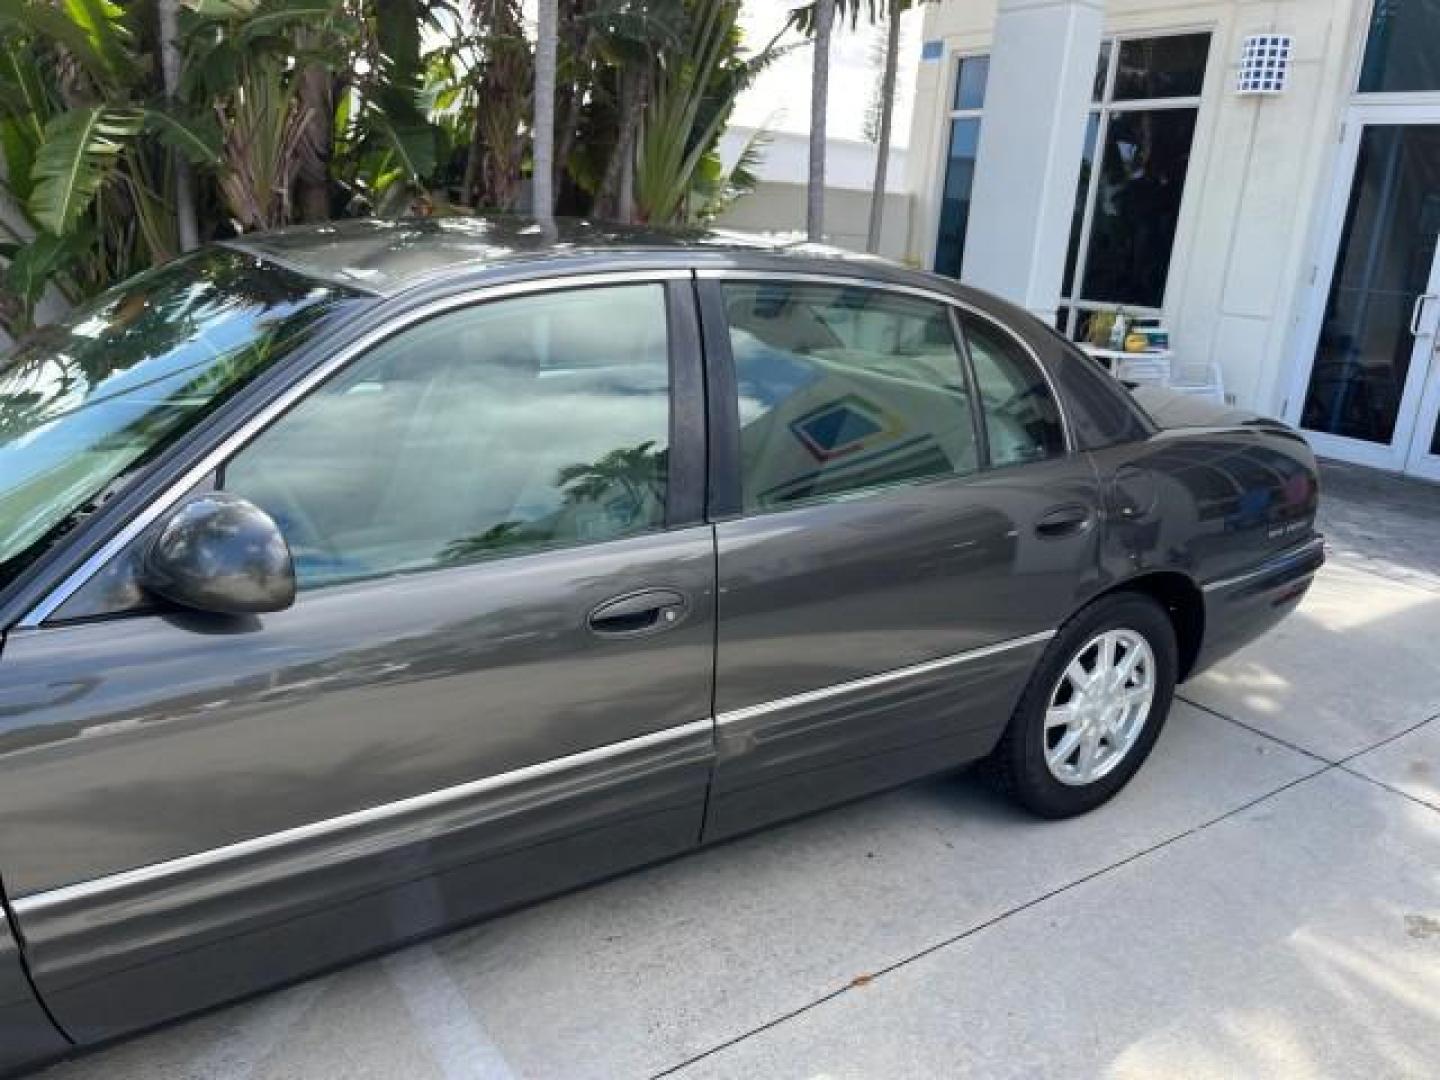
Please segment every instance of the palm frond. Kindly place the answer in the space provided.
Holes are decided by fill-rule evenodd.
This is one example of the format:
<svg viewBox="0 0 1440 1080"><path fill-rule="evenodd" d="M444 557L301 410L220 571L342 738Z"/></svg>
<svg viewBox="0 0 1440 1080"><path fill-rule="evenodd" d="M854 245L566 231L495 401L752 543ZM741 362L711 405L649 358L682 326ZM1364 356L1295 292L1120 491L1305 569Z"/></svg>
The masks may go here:
<svg viewBox="0 0 1440 1080"><path fill-rule="evenodd" d="M204 114L182 116L175 112L158 109L145 110L143 126L158 136L162 142L183 155L194 165L218 165L221 160L222 135L212 115Z"/></svg>
<svg viewBox="0 0 1440 1080"><path fill-rule="evenodd" d="M28 201L30 212L41 227L56 235L65 233L90 206L110 173L115 168L126 145L142 129L146 113L139 109L92 106L59 114L45 125L43 142L36 156L32 171L34 186Z"/></svg>

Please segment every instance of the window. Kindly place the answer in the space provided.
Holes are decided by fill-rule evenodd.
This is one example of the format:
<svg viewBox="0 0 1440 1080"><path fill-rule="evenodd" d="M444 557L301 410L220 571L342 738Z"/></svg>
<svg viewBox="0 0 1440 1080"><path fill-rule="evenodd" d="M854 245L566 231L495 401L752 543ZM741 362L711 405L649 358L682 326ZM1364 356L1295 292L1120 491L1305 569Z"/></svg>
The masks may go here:
<svg viewBox="0 0 1440 1080"><path fill-rule="evenodd" d="M777 283L737 283L724 288L738 385L743 508L753 512L893 485L974 472L979 461L969 392L946 306L866 287Z"/></svg>
<svg viewBox="0 0 1440 1080"><path fill-rule="evenodd" d="M1074 339L1086 339L1091 313L1121 306L1136 314L1158 314L1163 298L1186 179L1210 44L1208 33L1116 40L1102 46L1094 104L1088 118L1080 175L1062 285L1061 328Z"/></svg>
<svg viewBox="0 0 1440 1080"><path fill-rule="evenodd" d="M960 277L974 177L989 64L989 56L960 57L956 65L949 134L948 153L941 201L940 220L934 262L935 272L956 278Z"/></svg>
<svg viewBox="0 0 1440 1080"><path fill-rule="evenodd" d="M649 284L543 294L489 303L435 317L386 341L311 394L228 463L221 485L256 502L276 519L293 549L301 588L560 545L604 541L663 526L670 405L664 287Z"/></svg>
<svg viewBox="0 0 1440 1080"><path fill-rule="evenodd" d="M1440 50L1435 46L1440 37L1440 0L1374 0L1374 4L1358 88L1363 93L1440 91Z"/></svg>
<svg viewBox="0 0 1440 1080"><path fill-rule="evenodd" d="M1036 461L1065 453L1063 426L1056 400L1042 372L1016 341L998 328L979 318L964 316L964 327L983 416L990 464L1000 466Z"/></svg>

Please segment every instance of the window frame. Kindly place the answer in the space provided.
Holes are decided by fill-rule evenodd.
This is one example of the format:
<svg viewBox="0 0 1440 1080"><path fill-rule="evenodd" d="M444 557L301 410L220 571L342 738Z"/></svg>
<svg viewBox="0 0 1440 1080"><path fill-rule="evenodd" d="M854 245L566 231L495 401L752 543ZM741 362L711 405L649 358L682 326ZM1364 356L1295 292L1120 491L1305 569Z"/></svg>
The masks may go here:
<svg viewBox="0 0 1440 1080"><path fill-rule="evenodd" d="M1398 104L1420 104L1440 106L1440 85L1430 89L1410 90L1366 90L1361 88L1366 72L1366 62L1376 25L1376 17L1380 0L1366 0L1356 6L1352 23L1356 45L1350 60L1347 86L1352 103L1361 103L1369 105Z"/></svg>
<svg viewBox="0 0 1440 1080"><path fill-rule="evenodd" d="M1116 113L1132 113L1194 108L1196 116L1190 159L1186 169L1187 185L1177 217L1175 241L1172 246L1172 264L1185 217L1185 204L1190 195L1188 181L1200 128L1206 86L1211 80L1215 61L1216 31L1211 26L1186 26L1147 31L1140 30L1108 34L1103 37L1097 63L1106 63L1100 98L1089 101L1086 116L1087 127L1092 117L1096 119L1096 132L1091 171L1084 191L1084 208L1074 267L1068 280L1061 281L1057 327L1066 340L1072 341L1082 313L1115 311L1122 306L1126 312L1144 317L1161 318L1171 284L1167 265L1164 295L1159 307L1082 299L1077 294L1086 272L1097 196L1096 176L1103 159L1111 116ZM1115 100L1114 96L1121 48L1125 42L1201 35L1209 37L1209 50L1200 94L1176 97ZM1062 255L1062 278L1065 269Z"/></svg>
<svg viewBox="0 0 1440 1080"><path fill-rule="evenodd" d="M937 159L936 193L934 226L930 231L925 265L933 272L939 252L941 219L945 200L945 188L950 162L949 150L952 142L954 125L957 120L972 119L978 123L976 158L978 164L984 128L985 102L977 108L957 108L955 102L963 63L968 60L993 59L993 49L987 46L983 48L953 50L948 54L949 70L941 119ZM960 263L963 271L963 244Z"/></svg>
<svg viewBox="0 0 1440 1080"><path fill-rule="evenodd" d="M971 407L981 444L979 450L981 465L978 472L985 473L1037 465L1070 456L1074 449L1064 405L1058 387L1043 363L1025 341L993 318L986 320L990 325L1001 329L1009 340L1019 342L1025 354L1021 359L1039 370L1055 402L1062 435L1062 446L1059 453L1048 453L1043 458L995 463L991 458L988 423L982 397L969 334L965 326L965 314L975 317L977 313L967 309L963 312L958 305L951 305L952 328L961 344L967 380L972 388Z"/></svg>
<svg viewBox="0 0 1440 1080"><path fill-rule="evenodd" d="M1017 345L1027 362L1039 372L1057 407L1064 442L1060 453L1035 461L992 465L979 393L970 393L971 426L977 441L977 468L971 473L936 476L900 484L860 489L821 503L834 503L882 496L888 492L933 484L974 482L997 471L1040 466L1075 455L1077 445L1066 403L1054 378L1030 342L993 314L944 291L850 275L817 272L726 269L698 269L696 275L706 366L706 385L709 437L707 499L707 519L712 523L784 513L817 505L817 501L747 513L743 506L738 389L727 314L721 287L728 283L787 283L860 288L935 302L947 309L951 330L967 382L972 389L977 385L962 315L980 320Z"/></svg>
<svg viewBox="0 0 1440 1080"><path fill-rule="evenodd" d="M220 473L228 461L316 390L386 341L427 320L457 310L532 294L657 283L664 290L670 382L670 451L664 528L627 537L515 552L487 562L560 553L582 546L625 542L643 535L658 535L704 523L706 461L705 382L698 315L691 286L691 268L581 272L538 279L473 286L393 311L403 297L388 297L377 311L383 322L345 343L255 406L254 411L201 452L155 496L115 530L99 548L49 590L15 624L17 629L69 625L52 618L82 587L124 553L129 545L192 491ZM413 571L417 573L474 568L474 562ZM346 582L350 586L365 586L385 577Z"/></svg>
<svg viewBox="0 0 1440 1080"><path fill-rule="evenodd" d="M287 417L291 411L404 334L419 330L435 320L540 295L552 296L608 289L659 287L664 314L667 369L667 461L664 514L661 524L603 540L576 539L516 548L501 554L399 570L393 569L336 581L334 585L347 585L405 574L423 573L588 546L656 534L698 522L703 508L698 502L700 489L696 481L703 473L703 464L691 460L690 454L675 452L688 431L679 415L677 382L693 365L685 363L685 356L695 356L696 349L677 349L677 336L685 333L687 323L693 327L694 312L687 291L659 280L578 285L484 298L410 321L393 334L361 350L310 389L225 458L216 469L216 488L225 491L230 463ZM673 472L677 465L685 470L684 496L678 498ZM301 583L300 595L309 590Z"/></svg>

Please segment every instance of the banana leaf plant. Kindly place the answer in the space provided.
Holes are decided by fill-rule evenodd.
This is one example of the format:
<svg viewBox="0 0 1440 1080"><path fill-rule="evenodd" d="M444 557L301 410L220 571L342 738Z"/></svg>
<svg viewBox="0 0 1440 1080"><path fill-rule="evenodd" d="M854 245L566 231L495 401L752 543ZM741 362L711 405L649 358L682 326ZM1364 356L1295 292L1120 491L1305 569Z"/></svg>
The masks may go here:
<svg viewBox="0 0 1440 1080"><path fill-rule="evenodd" d="M176 222L170 207L173 154L205 166L219 163L219 140L213 126L162 97L130 11L106 0L0 0L0 239L7 264L0 314L10 332L22 332L30 326L37 303L50 287L69 303L143 266L177 253Z"/></svg>
<svg viewBox="0 0 1440 1080"><path fill-rule="evenodd" d="M634 165L634 200L637 217L646 222L673 223L685 217L692 192L700 185L702 163L713 153L740 93L754 81L762 71L788 50L775 38L753 55L743 56L743 37L739 24L741 0L693 0L689 5L689 28L683 48L658 56L652 76L649 103L642 115Z"/></svg>

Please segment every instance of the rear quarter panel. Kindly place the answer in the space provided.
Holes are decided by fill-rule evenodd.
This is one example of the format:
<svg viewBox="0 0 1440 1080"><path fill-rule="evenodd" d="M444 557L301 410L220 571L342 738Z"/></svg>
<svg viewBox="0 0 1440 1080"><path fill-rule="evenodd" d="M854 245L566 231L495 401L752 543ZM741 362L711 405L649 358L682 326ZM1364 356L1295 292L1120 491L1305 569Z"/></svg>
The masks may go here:
<svg viewBox="0 0 1440 1080"><path fill-rule="evenodd" d="M1179 571L1202 586L1251 570L1271 557L1313 538L1319 490L1314 457L1301 435L1281 428L1256 427L1163 430L1146 440L1095 451L1096 463L1107 486L1107 529L1101 557L1106 574L1114 580L1152 571Z"/></svg>
<svg viewBox="0 0 1440 1080"><path fill-rule="evenodd" d="M1203 635L1194 659L1181 676L1189 678L1262 634L1296 608L1323 558L1315 525L1318 502L1318 477L1314 456L1302 436L1279 425L1251 422L1225 428L1162 429L1148 439L1093 452L1107 490L1106 526L1101 555L1103 576L1116 585L1156 572L1180 573L1201 590Z"/></svg>

